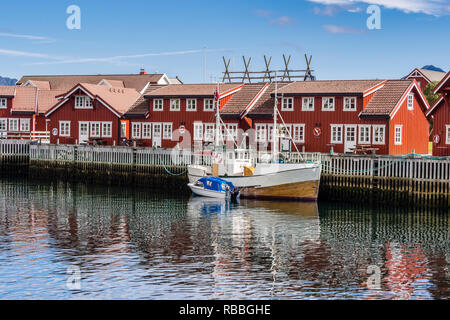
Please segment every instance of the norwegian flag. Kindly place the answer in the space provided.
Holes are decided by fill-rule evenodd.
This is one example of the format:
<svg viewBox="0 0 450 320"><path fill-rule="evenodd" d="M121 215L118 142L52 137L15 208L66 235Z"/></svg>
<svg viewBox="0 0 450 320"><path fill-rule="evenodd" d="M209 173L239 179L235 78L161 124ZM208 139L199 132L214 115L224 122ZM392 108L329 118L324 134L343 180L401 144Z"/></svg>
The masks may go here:
<svg viewBox="0 0 450 320"><path fill-rule="evenodd" d="M217 88L214 93L214 98L216 102L219 100L219 94Z"/></svg>

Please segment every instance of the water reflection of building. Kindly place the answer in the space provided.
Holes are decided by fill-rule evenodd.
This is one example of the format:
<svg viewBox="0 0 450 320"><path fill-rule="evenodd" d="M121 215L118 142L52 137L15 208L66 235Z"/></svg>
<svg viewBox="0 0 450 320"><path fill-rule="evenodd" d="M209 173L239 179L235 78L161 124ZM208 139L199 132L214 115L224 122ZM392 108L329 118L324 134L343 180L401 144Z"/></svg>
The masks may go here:
<svg viewBox="0 0 450 320"><path fill-rule="evenodd" d="M334 204L329 204L320 207L321 237L333 253L329 258L333 265L339 262L346 266L352 266L348 273L341 273L341 277L347 277L347 282L357 278L361 290L368 297L373 297L372 292L368 291L365 285L368 277L367 268L371 264L382 268L382 293L385 297L387 292L394 299L408 299L416 297L418 291L421 297L429 296L439 298L449 293L449 289L441 290L448 287L449 279L445 272L446 265L445 258L450 254L449 231L449 214L430 211L419 211L397 208L375 208ZM430 270L431 263L435 270ZM339 282L344 282L342 278Z"/></svg>

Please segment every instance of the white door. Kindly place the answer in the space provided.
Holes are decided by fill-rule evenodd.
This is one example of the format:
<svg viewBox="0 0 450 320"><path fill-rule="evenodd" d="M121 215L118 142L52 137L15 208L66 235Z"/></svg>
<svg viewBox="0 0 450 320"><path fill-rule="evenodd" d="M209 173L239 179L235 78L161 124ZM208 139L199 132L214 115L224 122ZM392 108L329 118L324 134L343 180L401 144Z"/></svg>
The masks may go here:
<svg viewBox="0 0 450 320"><path fill-rule="evenodd" d="M160 123L153 123L153 128L152 137L153 135L152 142L152 146L155 147L161 147L162 128L162 124Z"/></svg>
<svg viewBox="0 0 450 320"><path fill-rule="evenodd" d="M79 122L79 144L82 144L87 142L89 138L89 122Z"/></svg>
<svg viewBox="0 0 450 320"><path fill-rule="evenodd" d="M357 132L357 126L355 125L345 125L344 149L344 152L353 152L353 148L357 147L356 146Z"/></svg>

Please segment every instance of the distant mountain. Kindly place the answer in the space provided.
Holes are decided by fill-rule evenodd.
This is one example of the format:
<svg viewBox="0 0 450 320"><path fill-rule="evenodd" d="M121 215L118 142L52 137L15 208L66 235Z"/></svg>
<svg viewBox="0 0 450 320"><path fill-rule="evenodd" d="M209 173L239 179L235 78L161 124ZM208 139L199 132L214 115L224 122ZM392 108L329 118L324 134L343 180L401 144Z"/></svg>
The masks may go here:
<svg viewBox="0 0 450 320"><path fill-rule="evenodd" d="M436 71L445 73L445 71L440 68L436 67L432 65L427 65L421 68L422 69L433 71Z"/></svg>
<svg viewBox="0 0 450 320"><path fill-rule="evenodd" d="M13 79L5 77L1 77L0 75L0 85L13 86L15 85L18 80L17 79Z"/></svg>

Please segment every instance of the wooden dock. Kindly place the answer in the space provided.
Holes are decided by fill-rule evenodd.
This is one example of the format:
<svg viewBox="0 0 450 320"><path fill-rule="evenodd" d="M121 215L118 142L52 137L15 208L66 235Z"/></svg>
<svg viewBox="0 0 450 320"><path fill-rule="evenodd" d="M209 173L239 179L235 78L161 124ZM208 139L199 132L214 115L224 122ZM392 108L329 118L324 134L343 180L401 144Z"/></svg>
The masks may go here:
<svg viewBox="0 0 450 320"><path fill-rule="evenodd" d="M45 178L60 178L79 181L152 186L186 191L187 164L211 164L211 155L185 150L172 150L110 146L89 146L32 144L22 141L0 140L0 162L3 172L12 166L27 166L29 174L34 177ZM375 204L391 204L405 206L412 205L416 206L448 208L450 199L450 157L437 158L416 155L398 156L326 154L312 153L292 153L283 155L293 161L300 161L304 160L322 163L322 177L320 187L320 199L368 202ZM259 158L263 158L263 154L258 154Z"/></svg>

